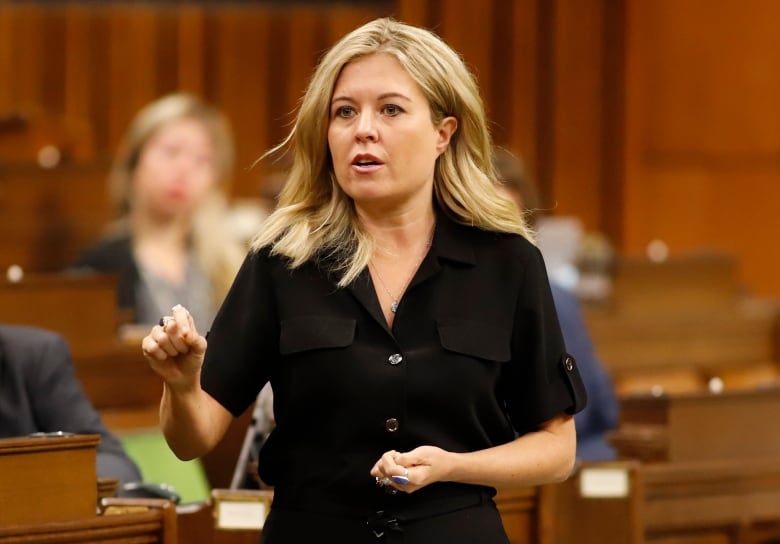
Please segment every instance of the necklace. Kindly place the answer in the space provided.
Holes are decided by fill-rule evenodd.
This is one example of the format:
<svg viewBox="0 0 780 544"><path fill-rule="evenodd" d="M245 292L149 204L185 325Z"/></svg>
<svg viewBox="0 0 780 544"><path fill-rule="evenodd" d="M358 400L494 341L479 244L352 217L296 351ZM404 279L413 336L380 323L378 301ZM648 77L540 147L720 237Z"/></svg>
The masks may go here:
<svg viewBox="0 0 780 544"><path fill-rule="evenodd" d="M390 310L394 314L396 313L399 306L400 300L418 268L421 264L430 249L435 229L435 221L427 242L423 250L421 255L412 269L408 277L402 286L401 293L399 296L394 296L387 286L377 266L370 261L369 264L376 273L378 279L383 288L391 300Z"/></svg>

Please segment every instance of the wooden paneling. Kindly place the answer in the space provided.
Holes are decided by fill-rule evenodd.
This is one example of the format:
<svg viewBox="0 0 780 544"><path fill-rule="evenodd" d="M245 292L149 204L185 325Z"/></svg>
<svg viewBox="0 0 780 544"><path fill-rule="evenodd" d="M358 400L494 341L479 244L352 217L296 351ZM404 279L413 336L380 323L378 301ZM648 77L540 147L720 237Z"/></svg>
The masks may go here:
<svg viewBox="0 0 780 544"><path fill-rule="evenodd" d="M559 0L555 3L555 25L553 32L552 70L554 75L552 119L541 120L553 126L553 161L545 166L550 170L546 173L552 185L548 190L554 198L555 212L566 215L576 215L587 225L598 226L600 218L600 188L603 168L601 150L604 143L602 139L603 129L603 82L604 10L609 9L599 2L572 2L568 0Z"/></svg>
<svg viewBox="0 0 780 544"><path fill-rule="evenodd" d="M134 111L157 95L180 88L198 93L224 108L233 122L238 148L234 196L257 196L263 182L261 168L250 168L258 156L285 136L312 69L323 51L350 29L377 16L389 15L433 29L458 50L479 78L496 142L522 154L556 214L578 215L587 230L602 230L623 254L639 255L653 239L663 240L674 254L705 246L737 255L741 282L757 294L780 296L780 252L771 252L780 223L775 204L780 198L780 33L780 4L774 1L638 0L398 0L362 4L204 3L2 3L0 15L0 114L35 112L87 124L97 158L109 158Z"/></svg>
<svg viewBox="0 0 780 544"><path fill-rule="evenodd" d="M24 3L0 6L0 74L4 83L0 92L0 117L20 113L34 120L60 118L87 123L99 157L111 157L133 115L143 105L162 94L180 89L200 94L226 110L234 129L238 153L234 196L257 196L262 180L258 172L250 168L255 159L286 135L297 103L320 54L345 32L375 17L391 13L381 2L376 7L325 6L287 7L271 4L223 4L218 7L192 3L155 5L147 3L90 3L76 4Z"/></svg>
<svg viewBox="0 0 780 544"><path fill-rule="evenodd" d="M741 279L755 291L769 295L780 295L780 252L773 251L780 228L777 204L780 200L780 108L780 36L776 31L780 18L780 4L772 0L751 0L746 2L664 1L653 2L629 1L626 24L630 29L626 62L626 145L624 250L639 254L652 239L665 241L673 253L706 246L734 253L739 258Z"/></svg>

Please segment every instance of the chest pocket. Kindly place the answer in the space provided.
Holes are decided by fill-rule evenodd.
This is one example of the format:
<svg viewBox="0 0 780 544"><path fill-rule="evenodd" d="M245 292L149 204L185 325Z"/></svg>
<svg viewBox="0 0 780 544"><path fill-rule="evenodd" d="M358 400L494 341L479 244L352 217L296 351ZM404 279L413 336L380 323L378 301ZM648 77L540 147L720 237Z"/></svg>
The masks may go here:
<svg viewBox="0 0 780 544"><path fill-rule="evenodd" d="M509 331L480 321L459 320L441 321L437 324L442 347L447 350L482 359L499 362L506 362L511 358L510 339Z"/></svg>
<svg viewBox="0 0 780 544"><path fill-rule="evenodd" d="M345 347L353 343L355 334L356 321L351 319L317 316L304 316L283 320L280 324L280 354L287 355L317 349Z"/></svg>

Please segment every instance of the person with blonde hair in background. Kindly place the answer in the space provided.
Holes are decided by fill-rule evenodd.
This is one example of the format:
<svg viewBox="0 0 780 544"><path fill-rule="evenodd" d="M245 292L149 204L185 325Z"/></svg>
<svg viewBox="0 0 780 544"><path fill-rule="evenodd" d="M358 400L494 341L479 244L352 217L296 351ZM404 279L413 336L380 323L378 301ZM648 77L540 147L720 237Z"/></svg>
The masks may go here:
<svg viewBox="0 0 780 544"><path fill-rule="evenodd" d="M343 544L390 543L506 544L508 539L493 498L497 486L539 484L567 479L576 457L574 415L587 402L575 361L565 350L542 258L513 204L498 194L491 158L491 139L477 83L458 54L431 31L380 18L355 29L332 47L315 69L288 138L279 146L292 148L293 165L274 213L265 221L206 337L197 329L187 308L177 307L145 336L141 346L151 366L164 380L160 421L171 449L183 459L199 457L216 445L234 417L249 407L266 382L273 385L275 425L259 454L259 475L274 488L274 499L261 536L263 544L302 542L323 538Z"/></svg>
<svg viewBox="0 0 780 544"><path fill-rule="evenodd" d="M215 108L197 97L184 93L174 93L157 99L140 110L130 124L115 158L109 181L110 194L119 219L110 226L105 237L89 248L78 258L73 268L118 274L118 307L130 316L129 321L147 329L176 303L186 304L199 319L198 326L205 329L228 290L246 250L224 227L227 208L227 194L234 161L234 151L231 130L225 117Z"/></svg>

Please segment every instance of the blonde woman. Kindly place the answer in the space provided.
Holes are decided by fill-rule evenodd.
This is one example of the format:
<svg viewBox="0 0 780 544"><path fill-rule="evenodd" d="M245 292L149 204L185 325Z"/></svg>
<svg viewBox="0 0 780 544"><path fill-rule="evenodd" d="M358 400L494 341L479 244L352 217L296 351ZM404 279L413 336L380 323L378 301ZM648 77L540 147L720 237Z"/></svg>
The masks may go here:
<svg viewBox="0 0 780 544"><path fill-rule="evenodd" d="M185 308L177 307L141 343L149 363L165 382L160 421L171 448L182 458L200 457L217 443L233 418L248 408L265 382L273 384L275 426L260 452L259 474L274 489L274 502L263 531L264 544L305 542L331 534L338 543L508 543L493 497L497 485L530 485L566 479L576 458L573 413L581 409L586 399L574 360L566 353L542 259L513 204L496 192L489 132L477 85L458 55L430 31L381 18L360 27L337 42L316 68L285 146L293 149L293 166L278 207L263 226L205 340Z"/></svg>
<svg viewBox="0 0 780 544"><path fill-rule="evenodd" d="M143 324L145 331L176 303L186 304L198 318L197 325L205 330L229 288L245 252L238 242L234 243L224 227L227 188L233 164L233 144L229 127L221 113L198 98L187 94L173 94L162 97L140 110L130 124L115 160L109 182L110 193L119 218L109 229L106 237L85 251L74 267L118 274L118 306L128 315L131 323Z"/></svg>

